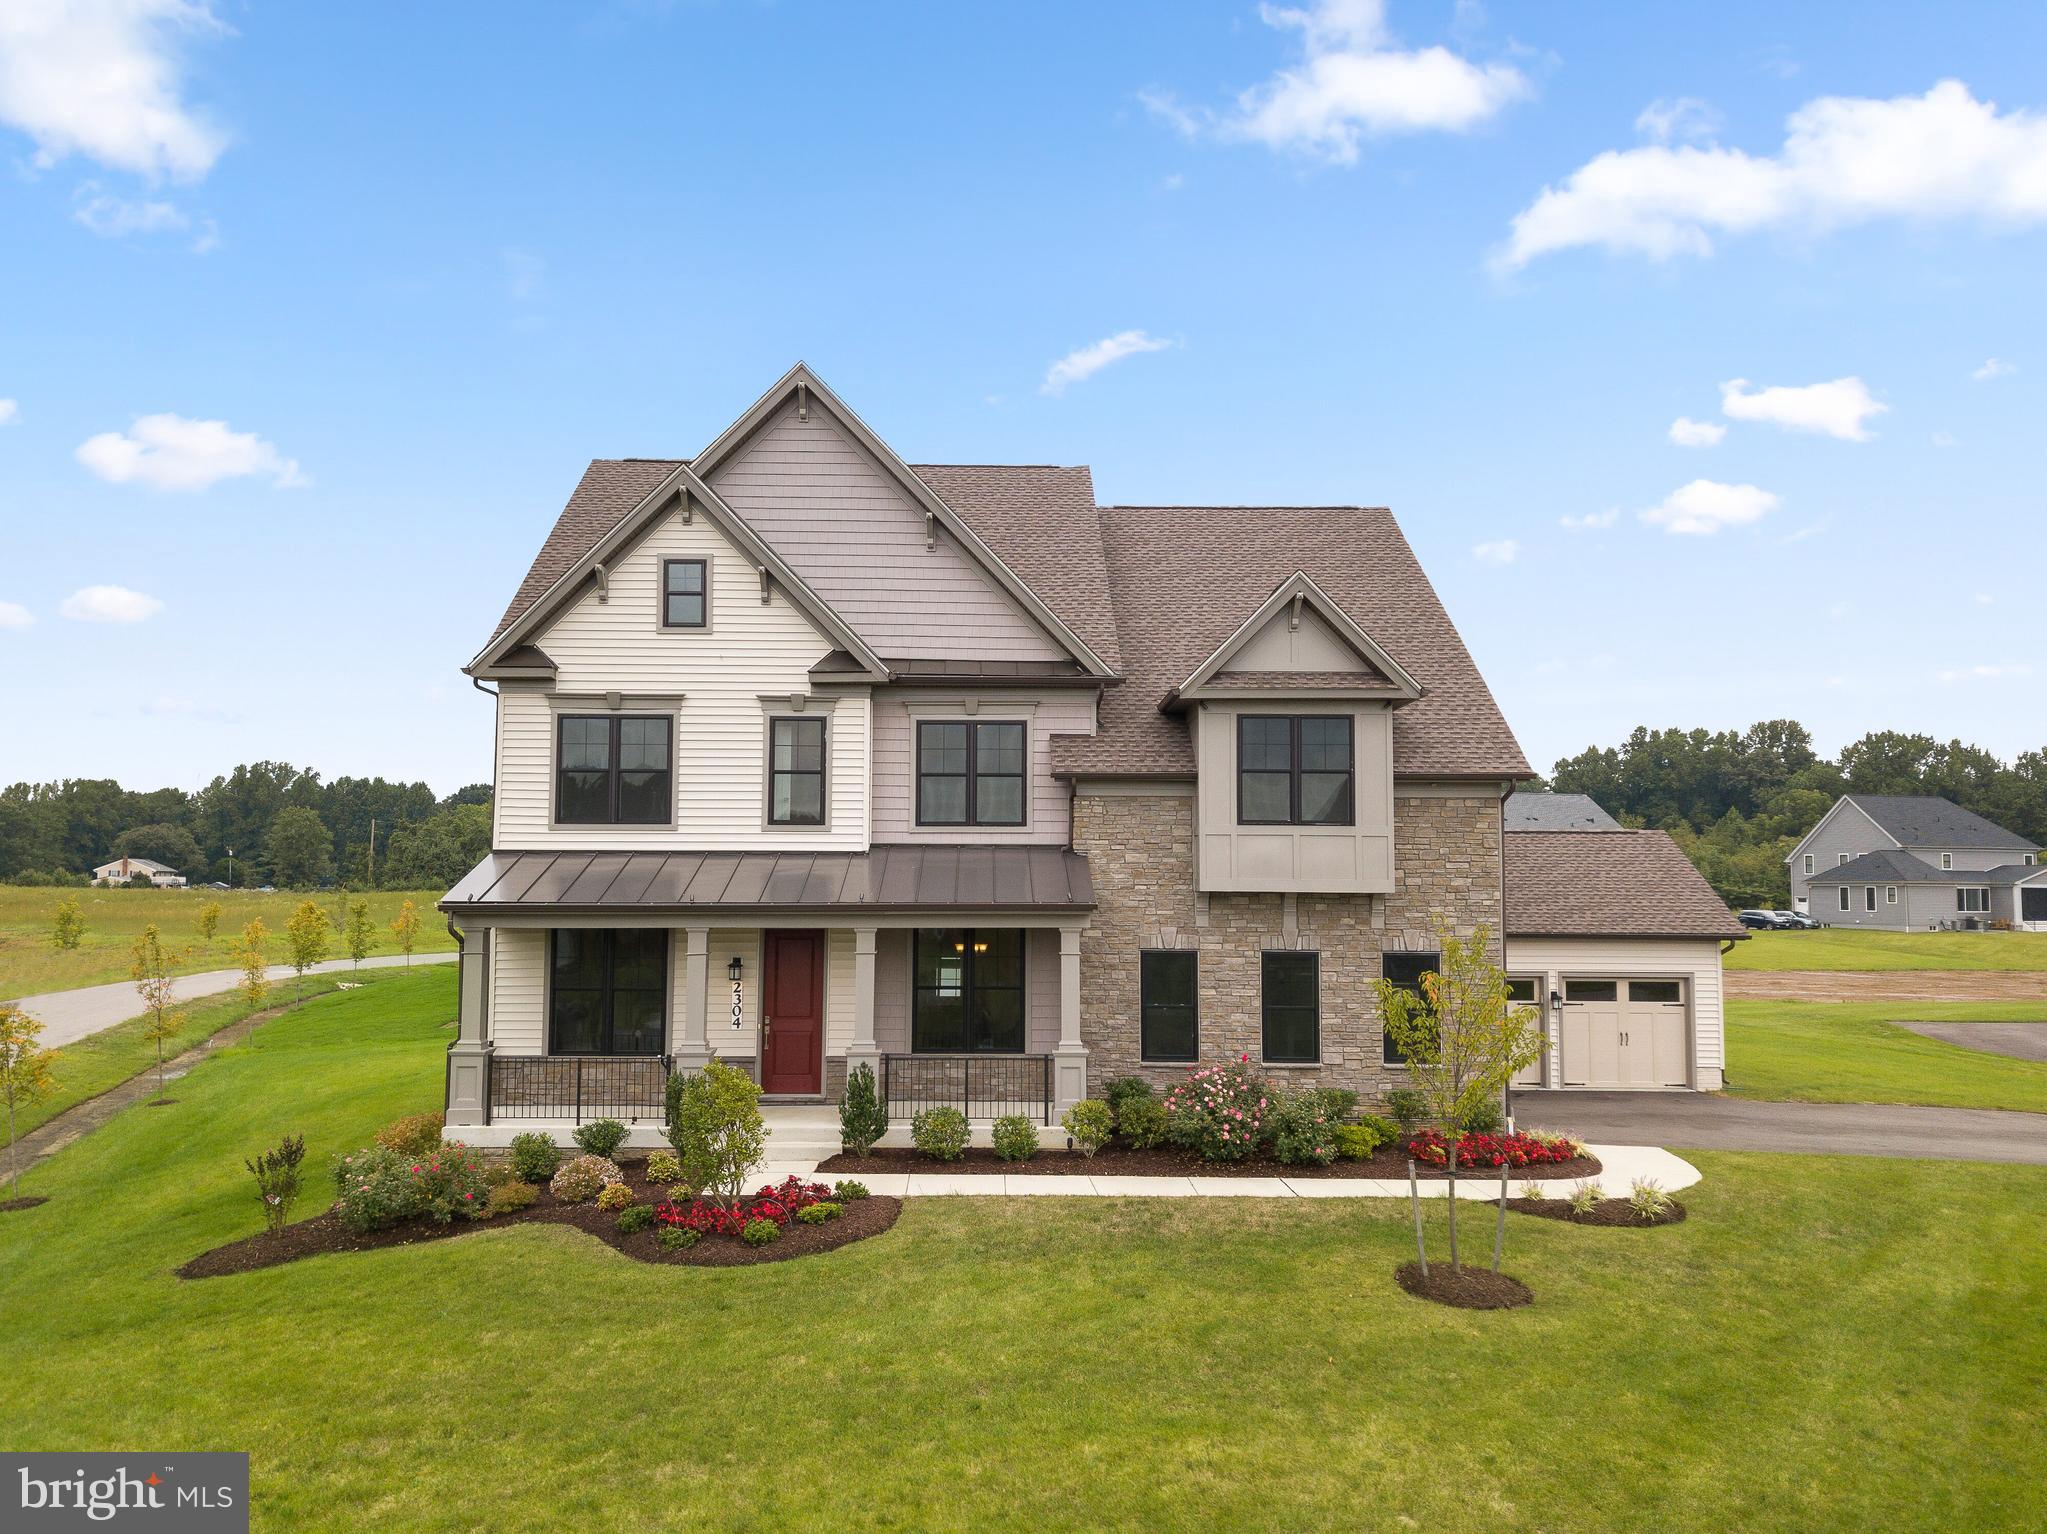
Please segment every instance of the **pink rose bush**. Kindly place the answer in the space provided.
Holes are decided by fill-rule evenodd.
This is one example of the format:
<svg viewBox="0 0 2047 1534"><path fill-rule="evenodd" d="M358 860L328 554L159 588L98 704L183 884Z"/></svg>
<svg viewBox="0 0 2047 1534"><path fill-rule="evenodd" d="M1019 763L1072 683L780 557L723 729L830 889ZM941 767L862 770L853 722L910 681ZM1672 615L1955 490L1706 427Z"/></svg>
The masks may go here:
<svg viewBox="0 0 2047 1534"><path fill-rule="evenodd" d="M339 1158L334 1169L337 1191L336 1214L348 1228L361 1233L384 1228L412 1219L423 1218L444 1224L458 1218L477 1218L487 1201L488 1191L484 1163L477 1152L458 1142L448 1142L431 1151L406 1150L376 1145Z"/></svg>

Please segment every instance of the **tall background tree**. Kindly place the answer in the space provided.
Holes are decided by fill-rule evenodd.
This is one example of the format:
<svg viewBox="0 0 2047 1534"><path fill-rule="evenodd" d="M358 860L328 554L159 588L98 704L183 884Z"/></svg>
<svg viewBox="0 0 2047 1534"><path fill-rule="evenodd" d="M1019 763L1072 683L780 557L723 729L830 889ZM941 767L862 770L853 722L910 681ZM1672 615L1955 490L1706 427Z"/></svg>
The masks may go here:
<svg viewBox="0 0 2047 1534"><path fill-rule="evenodd" d="M162 864L191 878L203 877L207 864L195 838L184 825L153 823L128 828L114 839L112 851L116 857L143 858Z"/></svg>
<svg viewBox="0 0 2047 1534"><path fill-rule="evenodd" d="M262 840L262 858L274 883L289 888L308 888L330 877L333 870L332 844L327 829L316 811L305 806L288 806L275 813Z"/></svg>

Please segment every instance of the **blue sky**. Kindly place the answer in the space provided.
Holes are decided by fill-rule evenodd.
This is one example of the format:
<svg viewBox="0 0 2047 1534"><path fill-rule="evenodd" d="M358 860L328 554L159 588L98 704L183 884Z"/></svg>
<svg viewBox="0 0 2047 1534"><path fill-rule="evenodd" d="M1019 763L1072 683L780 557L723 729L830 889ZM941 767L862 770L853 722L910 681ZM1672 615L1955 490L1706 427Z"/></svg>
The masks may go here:
<svg viewBox="0 0 2047 1534"><path fill-rule="evenodd" d="M461 676L589 457L694 453L795 358L808 361L910 460L1088 462L1104 502L1366 502L1393 507L1537 766L1643 723L1725 726L1790 714L1831 749L1873 727L1964 737L2007 755L2047 743L2039 429L2047 356L2039 277L2047 251L2047 10L2036 6L1325 4L1309 13L1237 3L914 7L780 3L324 7L101 0L0 16L0 423L0 779L95 775L188 786L258 756L453 787L489 776L490 709Z"/></svg>

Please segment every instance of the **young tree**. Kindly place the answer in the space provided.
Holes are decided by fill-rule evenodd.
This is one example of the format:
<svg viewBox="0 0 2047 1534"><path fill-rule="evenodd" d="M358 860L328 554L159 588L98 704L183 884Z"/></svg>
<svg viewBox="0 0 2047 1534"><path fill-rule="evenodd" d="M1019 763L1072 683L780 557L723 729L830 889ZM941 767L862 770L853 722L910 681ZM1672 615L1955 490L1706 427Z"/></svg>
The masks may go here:
<svg viewBox="0 0 2047 1534"><path fill-rule="evenodd" d="M203 904L198 911L195 924L203 942L209 951L223 913L222 904L217 900L210 900Z"/></svg>
<svg viewBox="0 0 2047 1534"><path fill-rule="evenodd" d="M52 915L52 942L56 948L73 951L79 947L85 930L84 920L76 896L67 896L58 902Z"/></svg>
<svg viewBox="0 0 2047 1534"><path fill-rule="evenodd" d="M9 1147L9 1171L12 1184L12 1196L18 1198L19 1157L16 1128L17 1109L45 1097L56 1085L51 1069L53 1053L39 1048L37 1042L44 1025L11 1003L0 1003L0 1096L4 1096L7 1112Z"/></svg>
<svg viewBox="0 0 2047 1534"><path fill-rule="evenodd" d="M324 960L327 954L330 924L325 912L311 899L300 903L286 924L289 961L295 972L295 998L302 997L303 973Z"/></svg>
<svg viewBox="0 0 2047 1534"><path fill-rule="evenodd" d="M354 966L358 968L363 958L367 956L373 943L374 929L370 916L369 904L366 899L358 898L350 904L344 929L345 945Z"/></svg>
<svg viewBox="0 0 2047 1534"><path fill-rule="evenodd" d="M745 1182L764 1154L766 1132L758 1106L760 1090L745 1073L712 1059L700 1073L670 1076L667 1095L667 1136L679 1156L686 1181L709 1194L737 1202Z"/></svg>
<svg viewBox="0 0 2047 1534"><path fill-rule="evenodd" d="M156 1062L159 1080L158 1100L163 1101L166 1084L164 1072L166 1047L176 1036L183 1019L176 1009L174 988L176 956L163 948L157 926L151 922L135 940L131 973L146 1010L144 1036L156 1046Z"/></svg>
<svg viewBox="0 0 2047 1534"><path fill-rule="evenodd" d="M1489 929L1481 925L1470 939L1461 939L1446 927L1440 930L1439 970L1422 975L1420 995L1382 979L1375 982L1385 1029L1406 1059L1410 1088L1421 1095L1430 1124L1441 1134L1447 1153L1449 1244L1452 1271L1460 1269L1456 1229L1458 1142L1468 1117L1498 1099L1515 1073L1539 1057L1544 1046L1537 1009L1510 1005L1506 973L1488 960ZM1409 1165L1421 1271L1427 1274L1427 1255L1421 1236L1419 1194ZM1498 1271L1503 1235L1496 1233L1494 1271ZM1500 1222L1503 1230L1506 1182L1503 1177Z"/></svg>
<svg viewBox="0 0 2047 1534"><path fill-rule="evenodd" d="M396 917L389 925L405 957L407 967L410 966L421 926L421 921L413 901L408 898L403 900Z"/></svg>
<svg viewBox="0 0 2047 1534"><path fill-rule="evenodd" d="M252 1012L259 1008L269 993L267 946L267 931L261 919L255 918L245 925L240 960L242 977L237 986Z"/></svg>

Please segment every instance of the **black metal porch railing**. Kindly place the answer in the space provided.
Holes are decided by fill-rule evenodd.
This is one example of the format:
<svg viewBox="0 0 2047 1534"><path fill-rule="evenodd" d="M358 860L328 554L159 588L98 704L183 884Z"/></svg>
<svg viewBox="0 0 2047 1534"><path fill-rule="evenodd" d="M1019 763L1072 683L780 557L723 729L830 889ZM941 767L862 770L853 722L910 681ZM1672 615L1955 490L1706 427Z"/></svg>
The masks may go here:
<svg viewBox="0 0 2047 1534"><path fill-rule="evenodd" d="M885 1108L891 1118L905 1118L932 1106L956 1106L970 1118L991 1118L1020 1113L1050 1125L1053 1102L1053 1061L1050 1055L995 1055L886 1054L882 1058L881 1090Z"/></svg>
<svg viewBox="0 0 2047 1534"><path fill-rule="evenodd" d="M492 1054L487 1071L490 1120L542 1120L615 1118L629 1122L664 1118L669 1061L665 1056L580 1056L524 1057Z"/></svg>

